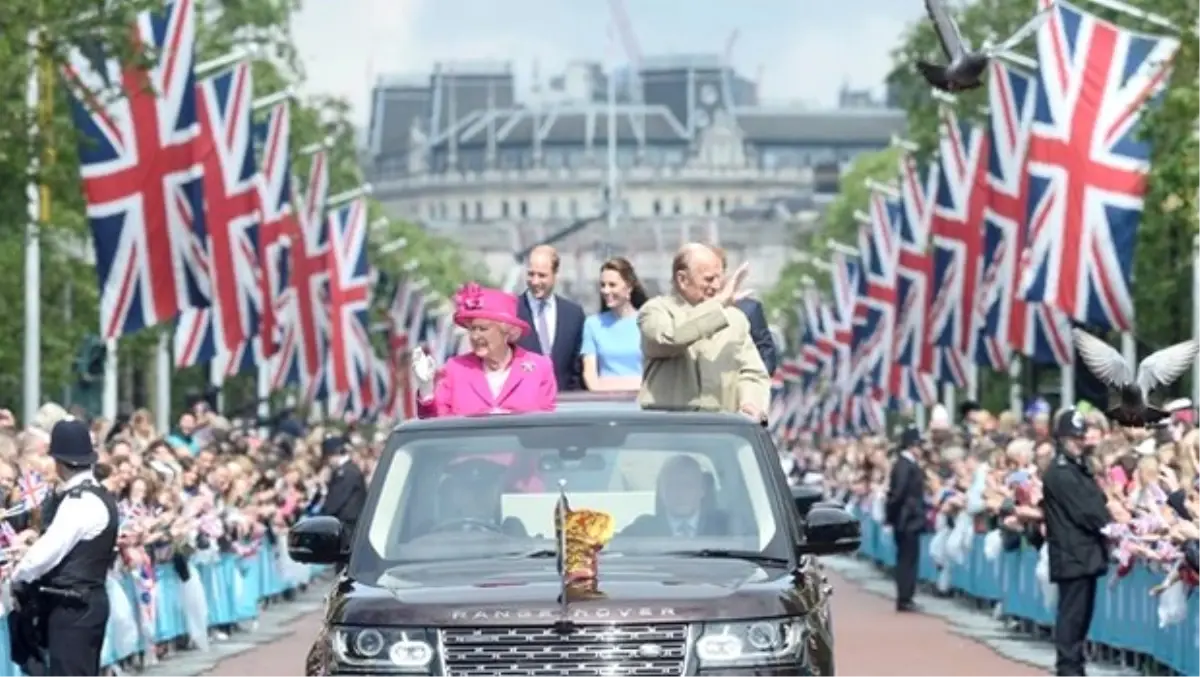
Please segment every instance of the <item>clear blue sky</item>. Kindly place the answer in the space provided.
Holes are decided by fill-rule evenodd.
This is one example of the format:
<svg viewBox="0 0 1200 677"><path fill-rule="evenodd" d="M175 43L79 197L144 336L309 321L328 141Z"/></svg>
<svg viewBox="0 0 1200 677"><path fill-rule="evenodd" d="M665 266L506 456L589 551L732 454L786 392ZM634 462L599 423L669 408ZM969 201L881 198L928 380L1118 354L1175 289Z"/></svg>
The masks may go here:
<svg viewBox="0 0 1200 677"><path fill-rule="evenodd" d="M307 0L292 28L309 75L307 91L340 95L350 99L360 120L365 119L365 103L374 73L424 73L434 61L478 58L514 61L521 85L528 83L536 61L544 78L570 59L604 59L608 49L609 0ZM889 53L908 24L923 15L922 5L915 0L711 0L707 2L681 2L677 0L627 0L625 8L642 54L723 52L732 30L739 32L730 57L734 67L752 78L761 71L764 98L775 101L803 100L815 106L832 105L843 82L856 87L879 87L890 63Z"/></svg>

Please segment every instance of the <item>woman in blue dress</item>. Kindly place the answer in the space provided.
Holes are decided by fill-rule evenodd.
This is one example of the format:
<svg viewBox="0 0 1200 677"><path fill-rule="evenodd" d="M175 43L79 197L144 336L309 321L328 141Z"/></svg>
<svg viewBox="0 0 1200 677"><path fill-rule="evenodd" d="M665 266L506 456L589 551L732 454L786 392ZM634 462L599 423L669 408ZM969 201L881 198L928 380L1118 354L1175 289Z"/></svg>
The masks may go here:
<svg viewBox="0 0 1200 677"><path fill-rule="evenodd" d="M629 260L618 257L606 261L600 268L600 281L601 313L585 319L582 344L583 379L588 391L634 391L640 388L642 376L641 336L637 320L638 310L648 298Z"/></svg>

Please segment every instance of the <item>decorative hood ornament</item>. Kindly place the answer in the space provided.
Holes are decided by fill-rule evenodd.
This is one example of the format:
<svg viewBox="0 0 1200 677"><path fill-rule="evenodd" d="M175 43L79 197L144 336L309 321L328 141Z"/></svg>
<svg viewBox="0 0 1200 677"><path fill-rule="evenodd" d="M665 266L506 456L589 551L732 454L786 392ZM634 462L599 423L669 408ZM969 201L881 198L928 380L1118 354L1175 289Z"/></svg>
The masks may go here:
<svg viewBox="0 0 1200 677"><path fill-rule="evenodd" d="M556 542L558 553L558 569L561 581L561 592L560 596L561 616L556 628L560 633L569 634L575 630L569 611L569 602L603 598L604 594L597 589L599 553L614 535L614 522L611 515L604 512L584 509L576 510L571 509L565 490L566 480L559 480L560 498L555 507Z"/></svg>

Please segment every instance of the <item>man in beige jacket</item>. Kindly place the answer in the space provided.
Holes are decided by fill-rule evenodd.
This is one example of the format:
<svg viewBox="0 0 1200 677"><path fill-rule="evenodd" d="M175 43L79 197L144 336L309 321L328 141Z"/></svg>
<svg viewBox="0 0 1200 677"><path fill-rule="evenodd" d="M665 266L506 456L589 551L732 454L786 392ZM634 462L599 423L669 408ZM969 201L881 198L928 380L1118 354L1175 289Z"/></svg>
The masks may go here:
<svg viewBox="0 0 1200 677"><path fill-rule="evenodd" d="M638 318L641 333L644 365L639 402L643 407L690 408L711 411L740 412L756 420L764 420L770 392L770 379L751 337L747 317L733 305L749 293L740 289L746 277L747 265L743 264L726 282L720 256L706 244L690 243L680 249L672 263L673 293L654 298L641 307Z"/></svg>

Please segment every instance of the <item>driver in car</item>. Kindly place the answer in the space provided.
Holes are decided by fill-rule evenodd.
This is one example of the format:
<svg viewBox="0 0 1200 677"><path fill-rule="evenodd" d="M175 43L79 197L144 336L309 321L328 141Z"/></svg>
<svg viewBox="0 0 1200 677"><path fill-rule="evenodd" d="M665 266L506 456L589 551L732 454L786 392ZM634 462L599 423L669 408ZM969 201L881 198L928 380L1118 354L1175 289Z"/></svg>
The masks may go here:
<svg viewBox="0 0 1200 677"><path fill-rule="evenodd" d="M439 521L429 528L428 532L494 532L516 537L526 537L527 533L521 521L511 517L501 520L501 496L508 469L504 466L488 460L477 458L455 463L448 467L441 483L439 494Z"/></svg>
<svg viewBox="0 0 1200 677"><path fill-rule="evenodd" d="M729 515L713 505L703 468L692 456L681 454L670 458L660 470L656 483L658 509L654 515L642 515L621 532L621 536L648 537L666 537L725 536L731 534Z"/></svg>

